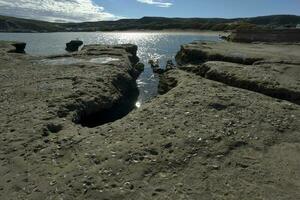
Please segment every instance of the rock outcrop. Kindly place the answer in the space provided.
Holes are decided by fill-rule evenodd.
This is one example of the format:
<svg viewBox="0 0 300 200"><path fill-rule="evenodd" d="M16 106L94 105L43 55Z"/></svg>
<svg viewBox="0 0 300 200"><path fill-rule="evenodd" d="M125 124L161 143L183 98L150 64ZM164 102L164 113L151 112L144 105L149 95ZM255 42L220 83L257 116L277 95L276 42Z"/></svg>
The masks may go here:
<svg viewBox="0 0 300 200"><path fill-rule="evenodd" d="M12 42L0 41L0 49L5 52L8 53L25 53L26 43L22 42Z"/></svg>
<svg viewBox="0 0 300 200"><path fill-rule="evenodd" d="M84 48L77 53L47 58L34 58L28 55L3 53L0 47L0 85L1 89L0 104L0 153L0 199L110 199L114 200L153 199L293 199L300 199L299 185L300 181L299 165L300 161L300 108L297 104L267 96L258 92L243 89L197 75L199 65L185 65L192 73L177 69L169 70L163 74L166 84L162 86L162 94L122 118L99 125L83 126L81 122L90 117L94 118L95 111L108 111L117 102L127 96L129 91L135 91L138 65L136 55L132 54L136 48L132 46L117 46L91 45ZM218 62L207 62L203 75L208 74L210 70L216 71L225 70L238 76L245 70L242 66L236 73L232 69L236 65L231 63L220 69ZM293 73L287 69L284 73Z"/></svg>
<svg viewBox="0 0 300 200"><path fill-rule="evenodd" d="M219 42L194 42L190 44L182 45L181 49L176 56L176 60L179 65L192 64L199 64L203 63L207 61L222 61L250 65L258 61L279 62L283 63L287 63L300 64L300 60L299 56L300 52L300 45L294 44L295 45L275 44L251 44L241 43Z"/></svg>
<svg viewBox="0 0 300 200"><path fill-rule="evenodd" d="M17 42L10 44L15 47L15 50L14 50L10 52L19 53L25 53L26 43L22 42Z"/></svg>
<svg viewBox="0 0 300 200"><path fill-rule="evenodd" d="M187 65L180 68L186 71L192 72L208 79L213 80L224 83L228 85L253 91L257 92L276 98L290 101L297 104L300 104L300 75L300 66L298 65L285 64L275 63L267 63L251 65L245 65L227 62L215 61L210 61L200 65Z"/></svg>
<svg viewBox="0 0 300 200"><path fill-rule="evenodd" d="M165 67L161 67L159 64L159 61L158 60L154 61L155 60L149 60L148 62L151 66L152 70L154 74L158 74L160 75L166 72L167 71L171 70L176 68L176 67L172 60L168 60Z"/></svg>
<svg viewBox="0 0 300 200"><path fill-rule="evenodd" d="M183 46L177 57L178 63L192 63L190 64L182 65L181 69L198 74L206 78L224 83L233 86L257 92L273 97L290 101L297 104L300 104L300 64L299 57L295 55L300 53L300 45L273 45L255 44L217 43L194 43L192 44Z"/></svg>
<svg viewBox="0 0 300 200"><path fill-rule="evenodd" d="M79 40L73 40L68 43L66 43L66 51L71 52L73 52L78 51L79 47L83 45L83 42Z"/></svg>
<svg viewBox="0 0 300 200"><path fill-rule="evenodd" d="M142 69L136 54L132 55L138 47L134 45L119 45L115 46L93 45L83 47L82 51L68 55L45 57L34 57L27 55L10 53L12 48L11 43L2 42L0 48L1 56L0 75L1 95L0 100L1 104L0 109L3 114L0 118L1 152L0 158L1 162L0 173L3 178L0 182L0 188L1 192L0 199L10 199L22 196L26 199L39 199L40 193L33 194L32 186L38 184L45 195L52 184L47 174L54 172L56 164L50 160L60 158L56 153L58 144L55 138L60 137L68 138L66 142L71 144L80 133L76 131L80 127L85 126L90 127L114 121L124 116L133 109L138 95L136 80ZM27 198L27 192L32 193ZM13 190L17 187L21 190Z"/></svg>

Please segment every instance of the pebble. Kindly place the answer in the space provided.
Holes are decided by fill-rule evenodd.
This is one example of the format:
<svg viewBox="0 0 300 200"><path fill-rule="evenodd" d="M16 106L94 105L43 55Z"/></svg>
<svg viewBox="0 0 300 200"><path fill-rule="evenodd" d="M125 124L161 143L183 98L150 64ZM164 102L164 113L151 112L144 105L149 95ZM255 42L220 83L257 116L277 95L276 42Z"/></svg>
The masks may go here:
<svg viewBox="0 0 300 200"><path fill-rule="evenodd" d="M52 186L53 186L57 184L58 183L54 180L49 183L51 187Z"/></svg>
<svg viewBox="0 0 300 200"><path fill-rule="evenodd" d="M220 168L220 166L216 165L210 165L209 167L214 170L219 170Z"/></svg>

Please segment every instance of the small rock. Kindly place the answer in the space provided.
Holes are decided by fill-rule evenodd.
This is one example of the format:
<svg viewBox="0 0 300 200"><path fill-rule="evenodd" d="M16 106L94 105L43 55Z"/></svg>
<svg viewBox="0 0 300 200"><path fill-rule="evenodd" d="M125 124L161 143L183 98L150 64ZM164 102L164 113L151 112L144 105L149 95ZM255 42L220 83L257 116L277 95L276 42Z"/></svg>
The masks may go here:
<svg viewBox="0 0 300 200"><path fill-rule="evenodd" d="M164 145L162 146L167 149L172 147L172 143L171 142Z"/></svg>
<svg viewBox="0 0 300 200"><path fill-rule="evenodd" d="M211 168L213 170L219 170L220 168L220 166L218 165L210 165L209 168Z"/></svg>
<svg viewBox="0 0 300 200"><path fill-rule="evenodd" d="M53 186L57 184L58 183L54 180L49 183L51 187L52 186Z"/></svg>

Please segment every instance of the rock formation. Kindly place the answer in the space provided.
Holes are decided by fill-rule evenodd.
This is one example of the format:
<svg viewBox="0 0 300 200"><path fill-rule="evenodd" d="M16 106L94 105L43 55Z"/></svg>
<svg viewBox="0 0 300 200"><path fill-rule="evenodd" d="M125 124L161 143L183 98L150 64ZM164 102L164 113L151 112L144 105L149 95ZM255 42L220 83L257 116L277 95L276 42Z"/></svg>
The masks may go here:
<svg viewBox="0 0 300 200"><path fill-rule="evenodd" d="M0 199L122 199L126 200L143 199L299 199L300 164L300 108L298 104L266 95L261 92L268 89L285 88L290 92L299 90L297 68L297 46L235 46L229 43L223 44L207 44L195 43L191 45L185 45L177 57L181 64L180 69L169 70L162 75L161 88L162 94L123 117L95 124L93 119L102 119L106 116L114 115L114 111L136 90L135 80L141 67L135 54L137 47L133 45L108 46L104 45L88 45L77 53L51 57L32 57L28 55L9 53L0 44L0 92L0 151ZM252 90L251 85L260 81L259 90Z"/></svg>
<svg viewBox="0 0 300 200"><path fill-rule="evenodd" d="M247 89L277 98L287 100L295 103L300 104L300 87L299 83L300 79L300 58L296 55L300 54L300 45L276 45L272 44L268 45L264 44L249 44L227 43L194 43L192 44L184 45L177 56L177 61L182 65L181 68L187 71L193 72L209 79L221 82L236 87Z"/></svg>
<svg viewBox="0 0 300 200"><path fill-rule="evenodd" d="M159 64L159 61L157 60L149 60L148 62L151 66L153 73L158 74L162 74L164 71L165 70L161 68Z"/></svg>
<svg viewBox="0 0 300 200"><path fill-rule="evenodd" d="M155 60L149 60L148 62L151 66L152 70L154 74L158 74L160 75L167 71L171 70L175 68L176 68L176 67L172 60L168 60L166 65L163 69L159 64L159 61L158 60L154 61Z"/></svg>
<svg viewBox="0 0 300 200"><path fill-rule="evenodd" d="M79 47L83 45L83 42L79 40L73 40L68 43L66 43L66 51L71 52L73 52L78 51Z"/></svg>
<svg viewBox="0 0 300 200"><path fill-rule="evenodd" d="M260 43L254 44L241 43L223 42L193 42L193 43L182 45L181 49L176 56L176 60L179 65L192 64L196 64L203 63L207 61L223 61L242 64L250 65L258 61L267 60L265 61L272 62L295 63L300 63L299 52L299 45L295 44L294 45L278 44L264 44Z"/></svg>
<svg viewBox="0 0 300 200"><path fill-rule="evenodd" d="M26 43L22 42L15 42L11 41L11 42L0 41L0 50L5 52L8 53L25 53Z"/></svg>

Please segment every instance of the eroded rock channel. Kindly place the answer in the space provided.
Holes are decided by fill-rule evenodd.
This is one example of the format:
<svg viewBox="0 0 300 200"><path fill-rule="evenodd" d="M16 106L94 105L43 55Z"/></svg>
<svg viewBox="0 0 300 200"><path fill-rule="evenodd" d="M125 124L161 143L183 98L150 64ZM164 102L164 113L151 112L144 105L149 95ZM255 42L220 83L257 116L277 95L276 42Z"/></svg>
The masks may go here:
<svg viewBox="0 0 300 200"><path fill-rule="evenodd" d="M81 91L81 95L75 100L77 101L60 109L63 109L58 112L64 114L66 108L68 112L74 112L72 121L83 126L91 128L115 121L125 116L134 109L139 93L136 82L136 80L143 69L143 64L138 63L139 59L137 56L137 46L133 45L106 46L100 45L89 45L91 46L86 46L79 52L74 54L70 57L59 56L58 58L53 58L43 59L42 62L49 65L61 66L68 65L76 65L81 68L92 67L99 76L93 79L89 73L87 77L73 77L73 87L79 89L75 92ZM106 73L107 75L100 74L103 67L107 69L102 73ZM90 82L94 80L96 83ZM104 83L106 87L102 87ZM86 95L86 99L82 97ZM87 88L80 88L83 86Z"/></svg>
<svg viewBox="0 0 300 200"><path fill-rule="evenodd" d="M299 84L296 71L288 65L297 65L298 46L275 46L263 51L282 60L270 61L261 56L261 61L251 64L217 61L206 59L194 60L192 65L187 59L179 68L170 70L163 74L165 81L161 88L164 93L118 120L99 126L88 118L94 119L93 115L105 112L105 119L100 124L116 117L107 117L106 112L111 110L122 101L130 99L130 91L136 91L136 79L140 71L137 64L136 45L101 46L88 45L77 53L59 56L62 58L73 57L77 62L66 65L48 65L39 61L46 59L59 59L59 57L44 58L7 52L13 46L2 43L0 50L0 84L1 90L0 103L0 147L0 199L109 199L114 200L151 199L189 199L193 200L230 199L300 199L299 189L300 177L299 167L300 159L300 106L292 101L280 100L250 88L242 89L236 80L251 81L257 82L266 76L261 88L267 88L274 83L274 88L281 87L297 92ZM115 59L105 63L81 62L101 57L110 57ZM255 52L270 46L250 46L245 51L237 50L247 56L249 51ZM229 43L224 43L225 50L236 55ZM202 44L193 43L193 48L203 51ZM208 49L214 51L218 44L211 44ZM273 63L280 63L279 68Z"/></svg>
<svg viewBox="0 0 300 200"><path fill-rule="evenodd" d="M7 57L8 59L3 61L3 64L8 67L2 69L7 73L14 78L14 82L8 86L6 82L2 85L6 88L19 84L22 79L26 80L23 86L34 93L30 98L40 98L34 94L47 99L46 101L35 106L43 106L49 115L53 116L48 118L55 118L55 114L60 119L68 119L77 124L88 127L93 127L117 120L125 116L133 110L139 93L137 87L136 80L143 69L143 64L139 63L139 59L137 56L137 46L133 45L117 45L113 46L101 45L92 45L84 46L81 51L70 54L46 57L34 57L24 54L16 54L19 53L24 53L25 44L23 50L19 50L20 43L6 42L2 42L1 46L2 57ZM44 127L44 132L48 130L48 127L62 127L61 122L50 122ZM16 70L20 72L20 76L16 76L12 73ZM17 66L21 63L22 67Z"/></svg>

